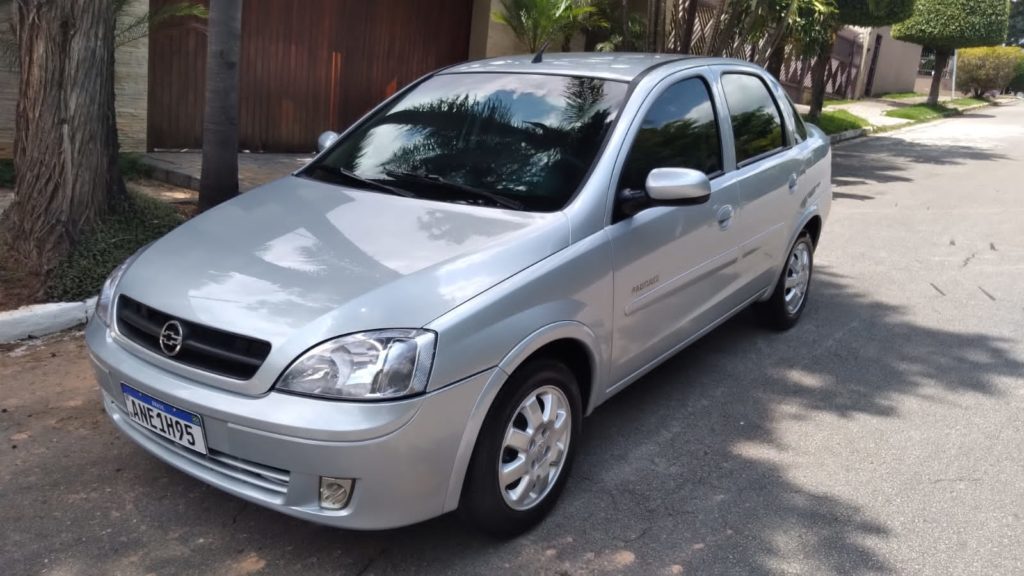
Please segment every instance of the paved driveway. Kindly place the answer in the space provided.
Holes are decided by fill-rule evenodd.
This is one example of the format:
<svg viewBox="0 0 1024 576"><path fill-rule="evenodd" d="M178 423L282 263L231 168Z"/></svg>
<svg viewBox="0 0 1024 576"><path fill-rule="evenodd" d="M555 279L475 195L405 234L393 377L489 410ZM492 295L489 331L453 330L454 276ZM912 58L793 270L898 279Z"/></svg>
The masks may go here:
<svg viewBox="0 0 1024 576"><path fill-rule="evenodd" d="M821 244L810 306L800 327L785 335L766 334L742 314L602 407L588 421L573 479L551 519L518 541L495 542L468 532L452 517L384 533L354 533L317 527L260 509L207 487L157 462L116 434L101 414L80 340L75 337L0 355L0 565L4 574L499 574L1006 574L1024 573L1024 266L1024 106L1003 108L839 146L835 155L836 203Z"/></svg>

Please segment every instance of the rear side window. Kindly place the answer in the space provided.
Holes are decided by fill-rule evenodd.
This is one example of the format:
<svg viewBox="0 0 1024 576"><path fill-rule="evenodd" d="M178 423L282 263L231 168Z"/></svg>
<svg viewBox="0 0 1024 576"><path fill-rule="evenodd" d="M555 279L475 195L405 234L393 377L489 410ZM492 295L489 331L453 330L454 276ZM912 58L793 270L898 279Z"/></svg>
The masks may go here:
<svg viewBox="0 0 1024 576"><path fill-rule="evenodd" d="M642 191L648 174L654 169L670 167L695 169L711 175L721 172L723 167L719 130L707 85L702 79L695 78L682 81L670 87L659 96L644 117L625 164L619 187Z"/></svg>
<svg viewBox="0 0 1024 576"><path fill-rule="evenodd" d="M780 149L784 146L782 126L779 110L763 81L754 75L744 74L723 74L722 84L729 111L734 136L737 165L744 162Z"/></svg>

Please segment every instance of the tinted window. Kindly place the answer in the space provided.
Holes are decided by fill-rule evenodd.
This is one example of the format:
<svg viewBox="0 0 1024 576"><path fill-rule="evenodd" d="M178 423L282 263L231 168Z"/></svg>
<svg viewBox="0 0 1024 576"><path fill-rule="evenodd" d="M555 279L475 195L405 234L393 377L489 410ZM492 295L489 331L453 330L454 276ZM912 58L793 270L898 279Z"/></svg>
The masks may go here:
<svg viewBox="0 0 1024 576"><path fill-rule="evenodd" d="M749 159L783 147L783 135L780 115L775 103L763 81L756 76L743 74L724 74L721 79L729 111L735 142L737 164Z"/></svg>
<svg viewBox="0 0 1024 576"><path fill-rule="evenodd" d="M576 191L594 161L606 135L623 102L628 84L591 78L544 75L479 73L439 75L429 79L371 118L341 140L326 156L302 172L308 177L359 187L359 181L343 175L341 171L427 199L494 206L493 193L512 199L527 210L548 211L561 209Z"/></svg>
<svg viewBox="0 0 1024 576"><path fill-rule="evenodd" d="M715 118L714 110L706 84L701 79L688 79L672 86L660 95L646 114L631 149L623 170L620 187L636 190L642 190L648 174L654 168L671 167L691 168L712 175L723 169L719 132Z"/></svg>

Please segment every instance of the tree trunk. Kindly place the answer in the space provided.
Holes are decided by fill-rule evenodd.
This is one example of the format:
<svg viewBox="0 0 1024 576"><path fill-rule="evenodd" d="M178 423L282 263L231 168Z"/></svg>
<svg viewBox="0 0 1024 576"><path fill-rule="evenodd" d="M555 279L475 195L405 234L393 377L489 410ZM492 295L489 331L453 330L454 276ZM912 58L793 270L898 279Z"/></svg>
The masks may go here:
<svg viewBox="0 0 1024 576"><path fill-rule="evenodd" d="M774 47L769 55L766 70L781 82L782 69L785 62L785 51L786 47L785 43L781 43Z"/></svg>
<svg viewBox="0 0 1024 576"><path fill-rule="evenodd" d="M111 207L124 200L126 190L118 169L118 148L114 103L114 44L115 18L113 2L69 0L21 0L14 5L19 47L19 96L17 104L14 155L16 173L15 200L3 217L9 263L41 280L52 270L74 242Z"/></svg>
<svg viewBox="0 0 1024 576"><path fill-rule="evenodd" d="M937 105L940 94L942 77L948 64L951 55L951 51L942 49L936 49L935 58L935 63L933 73L932 81L928 98L927 103L933 106Z"/></svg>
<svg viewBox="0 0 1024 576"><path fill-rule="evenodd" d="M689 0L686 6L685 14L683 23L683 27L681 43L681 53L686 54L692 53L693 36L697 19L697 10L699 6L699 0Z"/></svg>
<svg viewBox="0 0 1024 576"><path fill-rule="evenodd" d="M208 19L207 69L205 95L202 168L200 181L199 210L204 211L238 195L238 150L239 64L242 0L211 0Z"/></svg>
<svg viewBox="0 0 1024 576"><path fill-rule="evenodd" d="M815 121L819 118L822 111L827 87L825 78L829 62L831 58L836 36L837 30L833 30L831 37L831 41L825 44L820 47L811 70L812 82L812 89L810 107L808 116L811 121Z"/></svg>

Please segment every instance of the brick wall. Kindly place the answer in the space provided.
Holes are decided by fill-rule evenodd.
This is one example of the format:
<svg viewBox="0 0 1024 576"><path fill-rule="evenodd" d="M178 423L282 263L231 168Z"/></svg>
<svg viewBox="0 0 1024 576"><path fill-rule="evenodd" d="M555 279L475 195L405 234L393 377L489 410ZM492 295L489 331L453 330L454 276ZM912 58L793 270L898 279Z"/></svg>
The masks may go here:
<svg viewBox="0 0 1024 576"><path fill-rule="evenodd" d="M148 71L148 40L144 38L119 48L116 53L115 88L120 144L122 151L146 151L146 139ZM12 157L15 128L15 116L19 78L18 73L0 69L0 158ZM144 14L148 8L148 0L132 0L125 10L124 17L129 18ZM0 14L0 26L6 27L9 13Z"/></svg>

